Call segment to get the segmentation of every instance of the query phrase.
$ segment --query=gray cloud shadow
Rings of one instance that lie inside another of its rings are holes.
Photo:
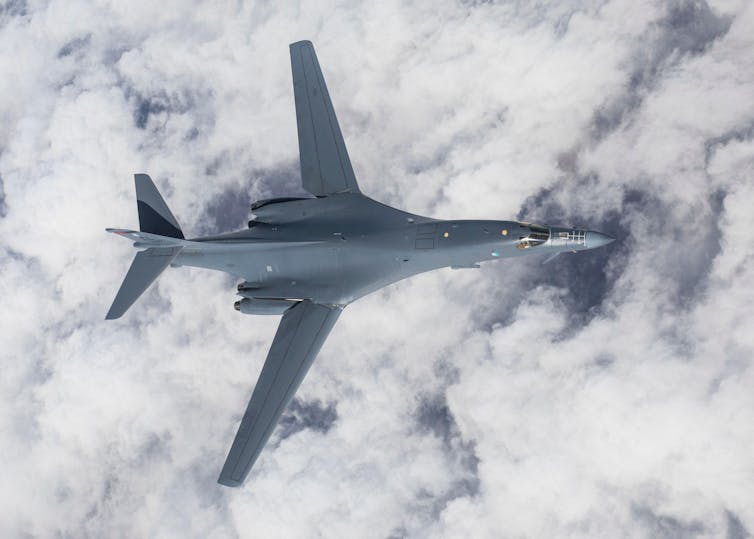
[[[415,414],[415,419],[419,432],[434,436],[443,442],[443,448],[457,473],[452,475],[461,476],[452,483],[449,489],[437,496],[431,494],[427,492],[420,492],[415,502],[420,506],[426,508],[432,518],[437,518],[450,501],[462,497],[474,497],[479,493],[480,481],[478,474],[478,467],[479,461],[474,449],[474,444],[463,440],[457,424],[448,406],[444,392],[430,395],[420,395]]]
[[[732,23],[732,17],[716,15],[705,1],[688,0],[671,2],[666,15],[648,28],[638,40],[639,46],[631,69],[627,86],[622,94],[609,100],[595,112],[592,122],[591,131],[592,140],[599,141],[623,124],[631,113],[640,107],[646,96],[657,84],[667,70],[687,58],[703,54],[712,43],[726,34]]]
[[[706,529],[702,522],[697,520],[686,522],[671,516],[658,514],[648,507],[639,505],[632,505],[631,510],[632,517],[641,525],[646,529],[650,537],[666,539],[684,539],[698,536],[704,533]]]
[[[326,405],[317,400],[307,402],[295,397],[286,408],[276,428],[277,441],[275,445],[301,431],[306,429],[325,434],[333,427],[338,418],[337,409],[337,403],[331,402]]]

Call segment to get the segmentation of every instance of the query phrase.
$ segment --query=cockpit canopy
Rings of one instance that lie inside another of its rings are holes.
[[[528,249],[543,244],[549,240],[550,236],[550,232],[548,228],[540,225],[528,223],[521,223],[522,229],[523,229],[520,235],[516,247],[520,249]]]

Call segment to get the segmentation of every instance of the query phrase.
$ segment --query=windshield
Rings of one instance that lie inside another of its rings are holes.
[[[532,224],[526,224],[523,228],[522,235],[519,236],[519,240],[516,246],[520,249],[526,249],[543,244],[549,240],[550,234],[549,229],[540,225]]]

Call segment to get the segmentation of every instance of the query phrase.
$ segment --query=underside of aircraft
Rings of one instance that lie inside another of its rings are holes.
[[[290,45],[302,185],[312,198],[281,198],[258,201],[251,206],[253,216],[248,229],[217,236],[188,239],[149,176],[141,174],[134,175],[140,230],[106,229],[133,241],[138,251],[106,317],[119,319],[168,265],[201,267],[231,273],[241,279],[235,309],[245,314],[282,315],[281,321],[218,480],[221,485],[241,486],[346,305],[367,294],[412,275],[443,267],[476,268],[481,262],[547,252],[551,258],[563,252],[580,251],[605,245],[613,239],[599,232],[510,221],[468,220],[444,221],[412,214],[375,202],[360,191],[312,42],[302,41]]]

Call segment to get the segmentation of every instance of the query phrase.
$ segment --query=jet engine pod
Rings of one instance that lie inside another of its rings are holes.
[[[238,292],[245,297],[254,297],[244,294],[254,290],[258,290],[260,287],[259,283],[245,281],[238,284],[237,287]]]
[[[234,305],[235,309],[245,314],[268,315],[276,315],[283,314],[289,308],[296,304],[297,300],[261,298],[246,298],[238,301]]]
[[[255,218],[252,222],[256,221],[271,224],[277,224],[294,221],[304,217],[306,213],[301,204],[302,201],[317,200],[313,199],[290,197],[283,198],[267,199],[254,202],[251,206],[251,210]]]

